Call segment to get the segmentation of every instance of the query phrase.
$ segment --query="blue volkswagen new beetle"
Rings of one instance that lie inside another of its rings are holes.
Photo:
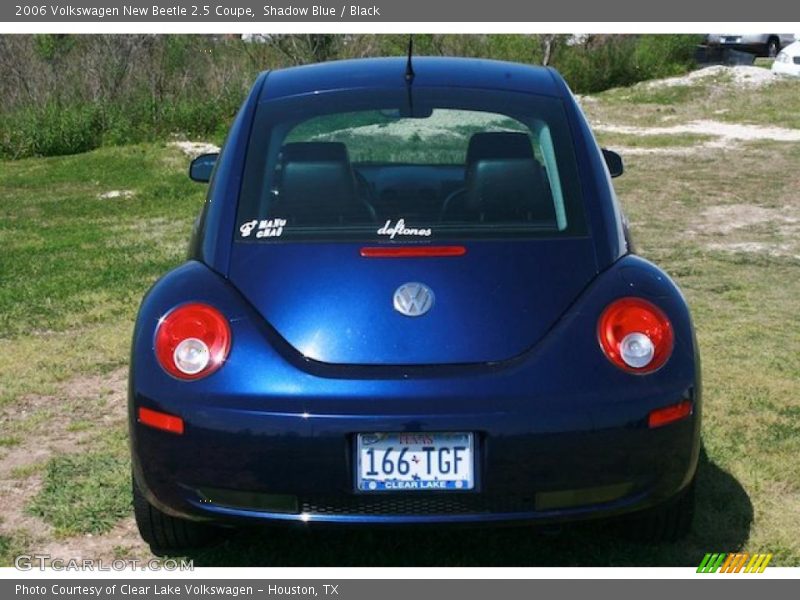
[[[676,539],[690,529],[700,430],[701,396],[698,352],[687,304],[675,284],[657,267],[631,253],[627,229],[609,178],[622,173],[620,156],[599,148],[573,95],[555,70],[486,60],[398,58],[332,62],[263,73],[251,88],[220,154],[200,156],[191,164],[190,177],[211,184],[190,245],[190,259],[157,282],[142,302],[133,336],[129,404],[135,513],[142,537],[154,548],[168,550],[199,545],[222,526],[283,521],[376,524],[495,522],[545,523],[629,515],[650,540]]]

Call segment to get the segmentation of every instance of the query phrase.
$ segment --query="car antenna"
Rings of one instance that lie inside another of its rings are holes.
[[[407,59],[405,74],[405,79],[408,84],[410,84],[413,82],[415,75],[412,63],[413,47],[413,34],[409,36]]]
[[[412,90],[412,85],[415,75],[412,63],[413,45],[413,34],[408,37],[409,39],[407,61],[406,65],[405,76],[407,94],[407,98],[409,111],[409,115],[413,117],[414,113]]]

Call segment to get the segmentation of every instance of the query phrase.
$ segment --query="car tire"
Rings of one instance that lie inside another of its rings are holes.
[[[780,50],[780,40],[775,37],[770,37],[767,42],[766,49],[766,53],[767,57],[772,58],[776,57]]]
[[[202,547],[213,541],[218,536],[218,528],[207,524],[174,517],[165,513],[154,506],[145,498],[134,478],[132,476],[133,507],[136,523],[140,534],[142,538],[156,555],[168,554],[172,552]]]
[[[651,509],[627,519],[623,525],[626,536],[640,543],[653,544],[676,542],[686,537],[691,532],[695,506],[695,481],[694,478],[684,491],[676,498],[663,505]]]

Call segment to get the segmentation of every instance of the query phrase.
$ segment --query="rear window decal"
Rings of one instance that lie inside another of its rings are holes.
[[[273,218],[272,219],[252,220],[245,222],[239,227],[240,233],[243,238],[250,237],[254,229],[258,228],[255,235],[256,238],[277,237],[281,237],[283,230],[287,223],[287,219]]]
[[[251,235],[252,231],[259,222],[256,220],[252,220],[242,224],[239,229],[242,237],[248,237]]]
[[[404,219],[400,218],[393,227],[391,220],[387,220],[383,227],[379,228],[377,232],[378,235],[388,235],[390,239],[394,239],[397,235],[404,236],[422,236],[424,237],[431,236],[432,232],[431,228],[414,228],[406,227]]]

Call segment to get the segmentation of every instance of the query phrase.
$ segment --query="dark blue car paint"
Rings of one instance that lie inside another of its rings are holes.
[[[438,364],[481,363],[506,360],[525,352],[551,328],[563,311],[597,274],[590,238],[472,242],[465,256],[425,259],[365,259],[358,253],[363,244],[330,243],[293,244],[237,244],[228,276],[241,293],[293,347],[310,359],[333,364]],[[395,311],[386,302],[400,283],[422,280],[436,292],[436,302],[424,319],[411,319]],[[310,263],[314,264],[312,276],[299,275],[308,273]],[[480,343],[464,343],[465,336]]]
[[[439,522],[572,519],[615,514],[644,508],[671,499],[690,482],[697,464],[701,410],[699,361],[689,311],[677,287],[654,265],[627,253],[619,211],[603,160],[584,118],[559,76],[551,71],[488,61],[421,59],[416,62],[417,81],[435,85],[503,88],[562,97],[569,117],[591,237],[547,242],[465,241],[466,257],[434,259],[395,259],[378,274],[380,259],[360,259],[356,243],[237,244],[237,261],[231,261],[237,199],[253,111],[259,99],[327,89],[405,85],[400,58],[308,66],[260,76],[237,117],[219,161],[193,243],[192,259],[160,279],[143,300],[133,337],[129,399],[134,474],[149,501],[166,512],[191,518],[221,520],[311,520],[343,522]],[[363,431],[475,431],[479,439],[478,494],[486,496],[489,510],[448,514],[315,513],[270,511],[210,502],[197,491],[205,487],[297,497],[299,506],[317,506],[319,498],[348,501],[354,497],[352,436]],[[422,347],[400,341],[399,330],[364,306],[362,316],[373,320],[375,332],[361,331],[365,336],[391,336],[396,348],[377,347],[371,360],[367,344],[352,344],[345,337],[316,354],[291,336],[307,322],[337,315],[302,302],[307,286],[280,287],[280,276],[302,269],[310,287],[319,282],[325,293],[339,294],[335,279],[357,293],[363,276],[381,277],[383,286],[419,279],[459,289],[465,285],[457,260],[487,272],[532,269],[545,262],[549,270],[527,282],[522,274],[502,291],[514,295],[515,314],[477,316],[490,308],[491,295],[461,309],[465,327],[444,316],[431,332],[416,331],[427,343]],[[206,378],[192,382],[176,380],[159,367],[152,348],[157,321],[173,307],[188,301],[208,302],[230,319],[233,348],[223,368]],[[634,375],[618,369],[601,353],[596,332],[600,312],[614,299],[631,295],[650,299],[664,311],[674,326],[675,346],[668,363],[650,375]],[[508,498],[532,498],[540,492],[582,489],[626,483],[630,491],[611,501],[567,508],[505,510]],[[138,406],[182,416],[187,430],[180,436],[142,426],[135,421]],[[649,411],[689,399],[695,408],[691,417],[656,430],[646,427]],[[254,305],[273,302],[285,323],[268,323]],[[432,346],[449,342],[449,364],[433,364]],[[497,262],[511,243],[530,252],[524,259]],[[525,322],[524,301],[531,301],[530,322]],[[536,294],[537,281],[548,287],[549,294]],[[494,337],[487,323],[499,327],[504,335]],[[334,263],[340,264],[340,273],[328,274]],[[237,276],[238,289],[227,278]]]

